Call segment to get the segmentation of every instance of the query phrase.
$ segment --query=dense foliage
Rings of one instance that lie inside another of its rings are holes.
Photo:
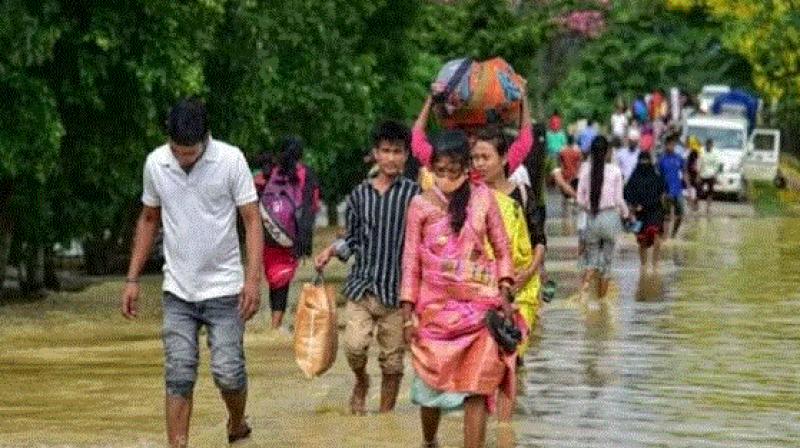
[[[796,11],[767,11],[756,2],[743,12],[725,10],[720,2],[665,0],[524,0],[520,1],[472,0],[445,2],[426,0],[334,0],[330,1],[220,0],[106,2],[95,0],[6,0],[0,4],[0,92],[7,101],[0,112],[0,272],[5,272],[6,255],[24,268],[33,289],[42,281],[40,271],[54,242],[78,239],[84,242],[89,270],[97,273],[114,266],[108,255],[126,252],[141,187],[141,167],[146,153],[163,140],[162,120],[170,104],[182,96],[199,95],[210,105],[213,135],[240,146],[249,157],[272,148],[281,135],[294,132],[307,141],[309,162],[320,172],[326,201],[337,202],[366,172],[362,159],[369,147],[369,129],[383,116],[412,121],[439,66],[449,59],[466,55],[479,59],[502,55],[528,80],[535,113],[540,118],[556,106],[570,118],[608,111],[615,97],[675,85],[694,91],[708,81],[754,86],[774,96],[787,97],[797,90],[796,52],[797,24]],[[730,25],[741,17],[755,17],[764,25],[756,30]],[[735,39],[748,43],[739,50]]]

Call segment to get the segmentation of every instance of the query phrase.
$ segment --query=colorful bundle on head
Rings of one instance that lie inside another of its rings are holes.
[[[433,94],[437,105],[434,109],[441,124],[447,128],[469,128],[482,127],[488,124],[497,124],[503,126],[515,126],[519,123],[524,81],[504,59],[496,58],[481,62],[474,62],[463,58],[448,62],[440,71],[434,83]]]

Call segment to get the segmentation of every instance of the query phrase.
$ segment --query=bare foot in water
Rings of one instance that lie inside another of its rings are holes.
[[[357,375],[350,402],[351,412],[355,415],[366,415],[366,397],[369,387],[369,377],[365,374],[363,375]]]

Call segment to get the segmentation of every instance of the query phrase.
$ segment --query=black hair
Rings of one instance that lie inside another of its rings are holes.
[[[523,163],[529,175],[531,186],[532,195],[536,204],[540,203],[543,192],[542,189],[543,183],[543,179],[548,173],[544,173],[546,157],[546,148],[544,138],[546,131],[546,127],[540,123],[536,123],[533,127],[533,137],[534,145]]]
[[[714,142],[712,138],[707,138],[705,144],[706,147],[713,146]]]
[[[493,145],[500,156],[503,156],[507,154],[509,146],[507,137],[499,127],[495,126],[490,126],[480,130],[477,135],[477,140],[487,142]]]
[[[276,163],[279,169],[280,174],[287,177],[292,184],[297,184],[299,180],[296,167],[297,163],[302,159],[304,148],[304,144],[301,138],[297,136],[285,136],[281,142],[279,152],[276,157]]]
[[[643,151],[639,153],[637,160],[637,164],[647,163],[652,164],[652,158],[649,152],[647,152]]]
[[[567,137],[567,144],[571,146],[574,145],[575,141],[575,139],[572,134],[568,134]]]
[[[590,199],[591,213],[594,217],[599,211],[599,206],[604,180],[604,173],[608,148],[608,142],[604,136],[596,136],[591,143],[591,166]]]
[[[679,139],[679,137],[677,134],[673,133],[666,137],[665,143],[677,143]]]
[[[469,141],[465,133],[460,130],[448,130],[441,133],[435,138],[433,143],[434,149],[432,160],[433,165],[441,158],[447,158],[458,165],[465,170],[469,169],[471,161]],[[466,222],[467,214],[467,208],[471,194],[470,181],[465,181],[459,188],[452,193],[448,207],[451,229],[458,235]]]
[[[166,122],[166,126],[167,132],[171,140],[179,145],[186,146],[193,146],[204,141],[207,137],[209,132],[208,119],[207,111],[204,103],[198,99],[192,98],[188,98],[182,100],[172,107],[168,115]]]
[[[411,131],[407,126],[397,121],[391,120],[386,120],[376,126],[372,133],[373,148],[377,148],[381,141],[385,141],[393,143],[402,143],[406,152],[410,151],[411,143]]]

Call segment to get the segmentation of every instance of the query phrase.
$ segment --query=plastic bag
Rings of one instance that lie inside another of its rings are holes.
[[[335,362],[338,344],[335,291],[332,285],[324,285],[321,275],[311,283],[303,284],[295,320],[294,343],[296,362],[307,378],[311,379],[326,372]]]

